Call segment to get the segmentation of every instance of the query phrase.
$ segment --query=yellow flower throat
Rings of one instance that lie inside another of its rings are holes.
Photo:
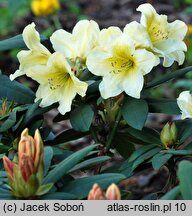
[[[67,82],[70,77],[70,74],[66,73],[65,74],[61,73],[63,74],[58,74],[48,78],[48,83],[51,90],[55,90],[61,87]]]
[[[127,48],[127,47],[120,46],[113,48],[113,57],[108,58],[108,63],[109,63],[111,68],[112,68],[111,72],[116,73],[125,73],[129,71],[133,66],[134,65],[133,56],[131,55],[130,54]]]
[[[151,24],[151,25],[148,30],[150,38],[151,38],[151,40],[153,43],[158,42],[163,40],[167,40],[169,35],[169,31],[163,26],[162,25],[164,24],[160,23],[155,23]]]

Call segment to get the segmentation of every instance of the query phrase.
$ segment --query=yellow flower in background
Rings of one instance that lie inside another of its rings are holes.
[[[182,91],[177,99],[177,103],[180,109],[182,114],[181,118],[183,119],[188,118],[192,118],[192,94],[191,96],[190,91],[183,91],[183,93]]]
[[[133,42],[126,34],[122,33],[117,33],[117,29],[113,29],[109,28],[110,33],[107,33],[106,29],[101,31],[99,41],[99,45],[88,55],[87,60],[87,66],[90,71],[94,74],[98,76],[103,76],[103,79],[99,86],[101,96],[105,99],[116,96],[125,91],[126,94],[135,98],[140,98],[140,93],[143,87],[144,82],[144,78],[143,76],[150,72],[154,66],[155,66],[159,63],[159,59],[152,53],[144,49],[136,49]]]
[[[38,65],[32,68],[28,71],[27,75],[38,82],[40,85],[36,93],[36,101],[42,99],[40,106],[45,107],[50,105],[56,102],[59,102],[59,106],[58,109],[60,113],[64,115],[67,112],[71,110],[72,101],[75,97],[77,93],[84,98],[88,85],[88,84],[79,80],[75,75],[73,69],[65,58],[63,54],[58,52],[54,52],[48,60],[47,65]]]
[[[160,57],[164,58],[163,66],[168,67],[172,65],[174,61],[177,61],[179,65],[183,64],[185,58],[184,51],[187,51],[187,47],[183,41],[187,31],[187,27],[185,23],[179,20],[173,21],[175,22],[168,23],[166,15],[159,15],[151,5],[146,3],[139,6],[136,10],[141,12],[141,19],[140,23],[134,22],[126,25],[124,32],[133,38],[138,46],[142,46],[152,51]]]
[[[55,31],[53,34],[50,38],[52,44],[55,51],[58,51],[64,54],[65,57],[75,62],[76,59],[79,58],[83,61],[85,62],[87,57],[87,56],[90,52],[97,44],[99,33],[100,32],[98,24],[94,21],[92,20],[90,21],[86,20],[82,20],[78,22],[77,23],[73,29],[72,34],[62,29]]]
[[[22,198],[29,198],[39,194],[43,194],[41,187],[41,185],[44,189],[45,194],[52,186],[52,183],[46,185],[42,185],[44,173],[44,154],[43,143],[39,132],[37,129],[35,132],[34,138],[28,135],[28,129],[26,129],[22,132],[18,148],[18,162],[12,162],[8,157],[4,156],[3,159],[4,167],[7,173],[12,194],[17,197]]]
[[[31,6],[33,13],[37,16],[47,16],[52,14],[57,10],[60,8],[60,4],[59,0],[32,0]]]
[[[187,25],[188,30],[185,38],[185,42],[188,48],[190,45],[190,41],[192,34],[192,25],[188,24]]]
[[[10,75],[10,79],[12,80],[22,75],[27,74],[28,69],[38,64],[39,65],[46,65],[47,62],[49,57],[51,54],[47,48],[40,43],[40,38],[39,34],[35,29],[35,24],[33,23],[25,27],[23,31],[23,39],[26,45],[29,50],[23,50],[18,53],[17,56],[18,59],[20,64],[19,70],[17,70],[14,74]]]

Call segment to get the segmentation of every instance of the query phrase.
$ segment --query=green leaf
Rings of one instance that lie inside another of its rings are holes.
[[[175,155],[192,155],[192,150],[175,150],[169,149],[171,150],[165,150],[161,152],[163,153]]]
[[[56,104],[53,104],[47,107],[41,108],[40,109],[39,105],[41,101],[42,100],[38,100],[37,102],[31,105],[31,106],[26,113],[24,117],[24,119],[22,123],[19,128],[19,132],[24,129],[24,128],[29,127],[29,129],[34,129],[32,130],[36,129],[35,126],[40,125],[41,125],[41,121],[43,117],[43,114],[47,112],[56,107]],[[35,123],[34,121],[35,119]]]
[[[192,66],[191,66],[177,70],[173,72],[169,72],[166,74],[162,76],[163,77],[159,79],[148,83],[145,87],[146,89],[148,88],[152,88],[164,83],[173,79],[175,79],[191,71],[192,71]]]
[[[192,200],[192,180],[191,182],[192,176],[192,163],[188,161],[181,161],[179,164],[178,172],[178,176],[180,183],[180,187],[181,193],[184,199],[187,200]]]
[[[53,151],[52,147],[48,146],[47,145],[44,149],[44,175],[45,177],[50,167],[52,158],[53,158]]]
[[[180,114],[180,110],[177,104],[177,101],[176,100],[166,99],[161,99],[149,98],[151,99],[147,99],[147,100],[149,107],[149,112],[154,113],[160,113],[171,114],[175,114],[179,115]]]
[[[75,200],[78,198],[74,195],[69,193],[59,192],[54,192],[56,193],[51,193],[43,196],[39,198],[46,200]]]
[[[4,145],[0,143],[0,154],[6,153],[10,148],[9,146]]]
[[[177,186],[168,192],[163,196],[162,196],[160,200],[174,200],[178,197],[180,193],[180,189],[179,186]]]
[[[125,176],[121,174],[111,173],[107,173],[109,174],[102,174],[89,177],[88,177],[77,179],[64,186],[64,187],[62,190],[73,194],[77,196],[79,198],[77,199],[82,199],[86,197],[87,197],[88,194],[92,187],[95,183],[99,184],[102,189],[106,189],[111,183],[117,183],[125,179]]]
[[[0,194],[0,200],[13,200],[15,198],[10,194]]]
[[[113,139],[112,146],[116,148],[116,149],[119,153],[122,156],[126,159],[133,153],[135,149],[134,145],[130,142],[129,134],[121,132],[116,132],[114,137]]]
[[[12,82],[7,76],[0,74],[0,99],[2,98],[6,98],[10,101],[14,101],[20,104],[29,104],[33,103],[35,98],[35,94],[28,88],[14,80]]]
[[[158,132],[150,128],[145,127],[141,130],[143,131],[136,130],[132,128],[128,128],[126,131],[131,135],[136,138],[146,143],[146,144],[148,143],[152,144],[161,145],[160,136]]]
[[[10,50],[16,48],[27,48],[23,40],[23,38],[21,34],[16,36],[15,36],[11,38],[3,40],[4,41],[0,41],[0,51]],[[41,42],[42,42],[48,39],[44,38],[46,37],[41,36]]]
[[[135,169],[141,164],[147,160],[151,158],[155,155],[160,152],[161,149],[159,148],[154,148],[146,152],[137,158],[133,163],[132,169],[134,170]]]
[[[74,166],[72,169],[68,171],[68,173],[76,171],[82,169],[87,169],[96,165],[99,164],[103,163],[111,159],[109,156],[99,156],[101,157],[92,158],[82,162]]]
[[[166,154],[158,153],[160,154],[156,154],[152,159],[152,165],[155,170],[156,168],[156,170],[161,168],[172,156],[172,154]]]
[[[57,164],[55,168],[51,170],[45,178],[44,180],[44,184],[47,183],[51,182],[54,183],[58,181],[63,176],[73,167],[86,156],[90,152],[96,147],[98,146],[96,145],[91,145],[81,150],[76,152],[68,157],[64,160],[58,164]]]
[[[156,147],[156,145],[152,144],[144,146],[143,146],[139,148],[130,156],[129,161],[130,162],[134,161],[135,160],[145,153],[146,152]]]
[[[141,130],[143,127],[147,118],[148,112],[148,106],[145,100],[141,99],[137,99],[133,98],[129,97],[131,98],[126,98],[122,107],[122,113],[123,117],[127,123],[127,124],[136,129]]]
[[[73,129],[68,129],[70,130],[65,130],[65,131],[60,133],[60,134],[56,136],[54,140],[52,140],[46,141],[46,144],[49,145],[55,145],[71,141],[81,138],[89,134],[89,132],[80,132],[76,131]]]
[[[121,165],[119,169],[119,173],[120,173],[126,176],[126,178],[131,177],[133,175],[133,171],[132,168],[133,162],[128,162],[128,160],[127,160],[125,161],[121,164]]]
[[[77,131],[85,132],[88,131],[91,125],[94,115],[94,113],[90,105],[84,105],[82,106],[81,106],[72,111],[70,117],[70,121],[73,128]]]
[[[10,113],[8,119],[4,122],[1,124],[0,128],[0,132],[2,132],[6,131],[12,127],[16,122],[17,121],[16,116],[16,111],[15,113],[14,111]]]
[[[7,177],[7,173],[4,171],[0,171],[0,178],[4,178]]]
[[[50,184],[41,185],[38,189],[36,193],[37,196],[40,196],[45,194],[48,193],[53,186],[53,183],[48,183]]]
[[[178,138],[180,142],[181,143],[182,143],[187,139],[192,136],[192,132],[191,134],[192,128],[192,120],[190,119],[185,120],[175,121],[177,129],[178,129]]]

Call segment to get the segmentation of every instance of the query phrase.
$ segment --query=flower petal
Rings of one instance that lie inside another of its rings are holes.
[[[99,36],[99,45],[101,48],[102,46],[104,50],[106,49],[110,49],[111,45],[114,41],[115,40],[121,35],[122,35],[122,30],[121,32],[120,28],[112,26],[113,27],[110,27],[106,29],[102,29]]]
[[[80,81],[77,77],[72,74],[71,77],[72,80],[74,84],[74,87],[77,93],[82,97],[84,97],[86,93],[88,86],[88,84],[86,82]]]
[[[78,42],[77,45],[78,57],[85,59],[91,50],[92,49],[97,45],[98,38],[100,30],[98,25],[95,21],[91,20],[92,21],[84,20],[80,20],[75,26],[72,32],[72,33]]]
[[[145,27],[139,23],[135,21],[132,22],[126,25],[123,31],[126,34],[133,40],[136,45],[137,48],[150,47],[152,46],[152,44],[151,42],[148,34]]]
[[[99,86],[99,89],[102,97],[105,99],[116,96],[123,92],[122,84],[123,80],[123,78],[122,74],[117,74],[109,73],[108,75],[104,76],[102,81]]]
[[[64,30],[59,30],[53,33],[53,34],[50,38],[52,45],[53,43],[53,48],[57,51],[62,52],[65,56],[66,57],[74,60],[75,58],[79,57],[85,60],[87,56],[91,50],[92,49],[96,46],[100,30],[98,25],[95,21],[81,20],[75,26],[71,34]]]
[[[111,54],[107,52],[105,52],[102,48],[98,47],[97,47],[88,55],[86,63],[88,70],[92,73],[98,76],[103,76],[111,71],[111,67],[107,64],[105,63],[106,59],[110,58],[111,56]]]
[[[144,49],[137,49],[134,54],[135,60],[135,66],[138,67],[139,71],[140,69],[143,75],[144,75],[150,72],[154,66],[158,65],[160,62],[159,58],[152,53]]]
[[[32,23],[25,27],[25,29],[23,31],[23,39],[25,43],[30,50],[34,50],[39,51],[41,50],[41,53],[44,53],[48,55],[50,54],[47,48],[40,43],[40,38],[39,34],[35,29],[35,25],[36,24]]]
[[[170,33],[169,35],[170,37],[175,39],[178,40],[183,40],[187,32],[187,26],[184,22],[179,20],[175,20],[175,21],[169,24],[169,29]]]
[[[123,88],[127,95],[128,95],[135,98],[140,98],[140,93],[143,87],[144,81],[143,75],[142,75],[141,71],[130,70],[127,75],[128,76],[124,77],[124,80],[122,84]]]
[[[181,115],[182,119],[188,118],[192,118],[192,96],[189,91],[183,91],[183,93],[182,91],[177,99],[177,103],[180,109],[181,109],[182,115],[182,117]]]
[[[62,92],[62,97],[59,102],[59,106],[58,108],[59,112],[63,115],[67,112],[69,112],[71,110],[71,106],[72,102],[76,95],[76,90],[74,85],[72,81],[72,80],[69,79],[65,85]]]
[[[64,30],[61,29],[54,32],[50,38],[50,40],[52,44],[55,51],[63,53],[66,58],[74,59],[77,55],[77,45],[76,40],[73,35]]]
[[[140,22],[143,26],[147,27],[146,26],[150,25],[153,20],[157,14],[156,11],[152,5],[148,3],[143,3],[145,4],[141,4],[136,10],[141,12],[142,13]]]

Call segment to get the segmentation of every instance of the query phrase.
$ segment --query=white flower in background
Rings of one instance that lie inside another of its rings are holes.
[[[45,107],[50,105],[56,102],[59,102],[59,106],[58,109],[60,113],[64,115],[67,112],[71,110],[72,101],[75,97],[77,93],[78,94],[83,97],[84,97],[88,86],[86,82],[83,82],[78,79],[73,72],[69,64],[65,58],[62,53],[56,52],[50,56],[46,65],[39,65],[29,68],[27,75],[38,82],[40,85],[36,93],[36,101],[42,99],[40,106]]]
[[[94,74],[98,76],[103,76],[103,79],[99,86],[100,91],[101,95],[104,99],[118,95],[124,91],[130,96],[137,98],[140,98],[140,93],[143,87],[144,81],[143,76],[151,71],[153,67],[159,63],[159,59],[153,53],[149,52],[144,49],[135,49],[134,43],[132,41],[126,34],[120,33],[119,35],[117,28],[109,28],[108,30],[106,29],[102,30],[99,39],[99,45],[88,55],[87,60],[87,66],[90,71]]]
[[[124,32],[130,35],[138,46],[142,46],[147,48],[152,51],[160,57],[164,58],[163,66],[168,67],[172,65],[174,61],[177,61],[179,65],[183,64],[185,56],[184,51],[188,50],[183,40],[187,32],[187,25],[183,22],[179,20],[173,21],[175,22],[168,23],[166,15],[159,15],[155,10],[150,4],[146,3],[139,6],[136,10],[141,12],[141,17],[140,24],[136,22],[131,23],[126,25]]]
[[[183,119],[188,118],[192,118],[192,96],[189,91],[183,91],[183,93],[182,91],[177,99],[177,103],[180,109],[182,114],[181,118]]]
[[[58,30],[55,32],[53,34],[50,38],[52,44],[55,51],[58,51],[64,54],[65,57],[73,61],[75,61],[77,57],[78,58],[83,59],[81,60],[86,61],[86,58],[89,53],[97,44],[98,36],[100,31],[98,25],[95,21],[91,20],[91,21],[86,20],[82,20],[77,23],[73,29],[72,34],[62,29]]]
[[[23,39],[25,43],[29,50],[23,50],[18,53],[17,57],[20,63],[19,71],[18,69],[14,74],[10,75],[10,79],[12,80],[22,75],[27,74],[28,69],[29,69],[35,65],[46,65],[47,61],[51,54],[46,47],[41,44],[40,42],[40,38],[39,34],[35,29],[35,24],[33,23],[26,26],[23,31]]]

